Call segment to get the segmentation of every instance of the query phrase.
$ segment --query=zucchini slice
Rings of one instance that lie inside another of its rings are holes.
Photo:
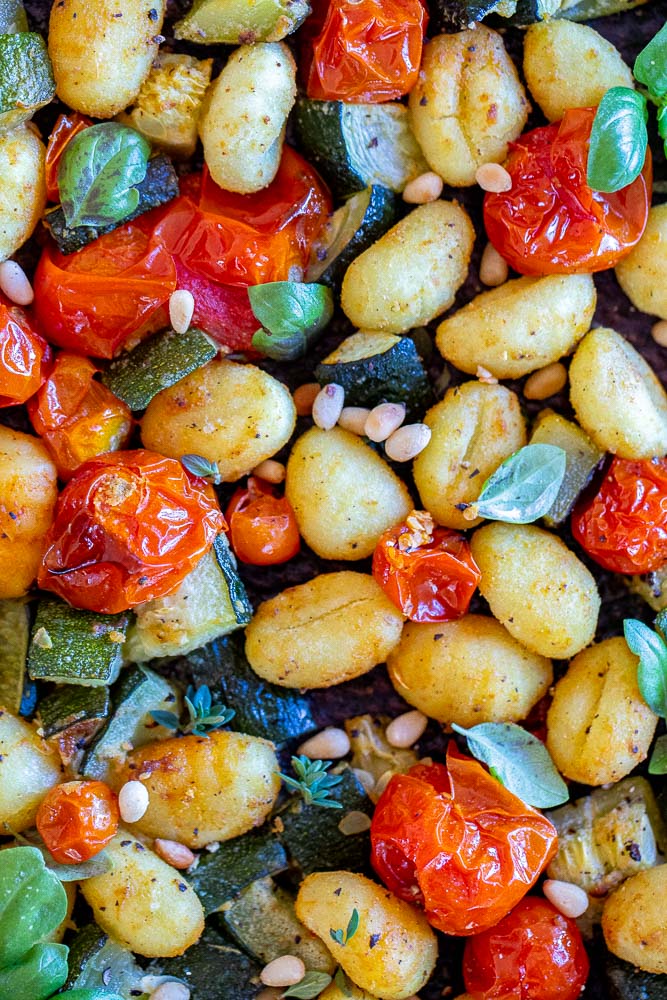
[[[658,612],[667,609],[667,566],[647,574],[632,576],[625,578],[628,589],[642,598],[654,610]]]
[[[607,1000],[667,1000],[667,976],[645,972],[615,956],[608,951],[605,957],[605,983],[608,988]]]
[[[39,602],[31,635],[28,654],[28,670],[30,679],[93,686],[108,685],[117,679],[122,663],[122,646],[125,642],[130,613],[107,615],[76,609],[56,598],[44,597]]]
[[[0,705],[15,714],[19,714],[24,694],[26,679],[26,664],[30,630],[28,605],[24,599],[6,599],[0,601]]]
[[[55,95],[55,83],[46,44],[39,33],[24,31],[0,34],[0,135],[6,134],[31,118],[35,112],[53,99]]]
[[[79,989],[103,990],[115,993],[128,999],[142,994],[141,982],[144,972],[137,964],[132,953],[108,936],[95,924],[88,924],[78,932],[71,943],[68,959],[69,973],[64,989]]]
[[[208,925],[198,942],[189,948],[184,955],[175,958],[154,960],[145,971],[151,975],[168,975],[183,981],[190,988],[192,1000],[254,1000],[260,990],[259,977],[261,966],[240,950],[227,938]]]
[[[23,32],[28,32],[29,28],[27,16],[23,3],[19,0],[0,0],[0,34],[7,34]]]
[[[647,2],[647,0],[517,0],[515,13],[510,16],[509,22],[514,25],[525,26],[550,17],[563,18],[578,21],[584,21],[626,11]]]
[[[467,29],[491,14],[497,13],[507,17],[515,13],[517,5],[517,0],[430,0],[429,9],[431,16],[430,29],[433,34],[458,32]]]
[[[547,410],[540,414],[533,430],[530,443],[550,444],[562,448],[566,453],[566,469],[564,478],[553,505],[543,519],[547,527],[557,527],[568,517],[579,495],[590,481],[604,454],[578,425],[553,412]]]
[[[40,700],[38,708],[41,727],[46,739],[56,745],[65,766],[80,762],[83,753],[107,722],[111,711],[111,701],[108,687],[83,687],[79,685],[61,685],[53,692]]]
[[[429,169],[411,129],[408,109],[400,104],[351,104],[338,101],[317,101],[304,98],[298,101],[295,109],[297,129],[306,158],[318,168],[337,196],[342,197],[377,184],[400,194],[408,182]]]
[[[270,41],[279,41],[298,28],[312,10],[307,0],[254,0],[250,3],[246,0],[195,0],[191,10],[175,25],[174,38],[204,44],[222,44],[239,45]]]
[[[258,830],[222,843],[215,852],[203,852],[195,869],[189,873],[189,880],[201,902],[207,915],[213,913],[232,901],[245,887],[259,879],[284,871],[288,865],[286,853],[279,839],[268,827]]]

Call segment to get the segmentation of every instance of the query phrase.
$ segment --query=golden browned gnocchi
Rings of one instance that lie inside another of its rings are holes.
[[[620,285],[635,307],[641,311],[667,319],[667,289],[664,278],[667,267],[667,204],[661,204],[650,209],[646,228],[637,246],[616,265],[616,275]]]
[[[23,125],[0,137],[0,175],[3,179],[0,189],[0,261],[4,261],[20,248],[31,235],[44,211],[46,203],[45,168],[45,147],[31,127]]]
[[[59,755],[37,733],[36,728],[4,709],[0,709],[0,831],[18,833],[33,826],[38,807],[46,792],[62,780],[62,767]]]
[[[661,864],[631,876],[606,899],[602,916],[602,928],[606,945],[611,952],[633,966],[648,972],[659,974],[667,974],[667,914],[665,910],[665,897],[667,893],[667,864]]]

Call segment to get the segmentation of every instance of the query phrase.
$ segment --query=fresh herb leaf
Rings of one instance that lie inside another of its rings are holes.
[[[667,22],[648,44],[640,52],[636,58],[633,70],[635,78],[645,85],[652,97],[658,100],[667,97]]]
[[[358,910],[354,908],[350,917],[346,930],[330,928],[330,936],[339,945],[344,946],[350,941],[357,931],[359,924],[359,915]]]
[[[102,226],[120,222],[135,210],[139,202],[139,194],[135,186],[144,179],[150,154],[150,145],[139,133],[132,129],[114,122],[104,122],[83,130],[68,143],[62,157],[58,171],[58,183],[63,211],[68,226]]]
[[[175,713],[156,710],[149,713],[155,722],[164,727],[175,731],[179,729],[180,723],[179,717]]]
[[[65,918],[67,910],[67,896],[57,876],[46,868],[43,855],[37,847],[21,846],[0,851],[0,967],[15,965],[38,942],[46,935],[50,934]]]
[[[587,167],[587,184],[594,190],[608,193],[617,191],[632,183],[640,174],[645,162],[648,139],[646,124],[648,115],[645,98],[638,92],[626,87],[613,87],[604,94],[597,110],[591,131]]]
[[[101,851],[91,859],[77,864],[68,865],[56,863],[51,856],[45,857],[46,867],[55,874],[61,882],[81,881],[108,873],[113,870],[113,862],[107,852]]]
[[[548,512],[557,497],[565,473],[566,463],[566,453],[561,447],[545,444],[531,444],[522,448],[503,462],[484,484],[478,500],[468,507],[473,519],[478,516],[493,520],[522,524],[534,522]]]
[[[319,284],[282,281],[249,286],[248,291],[251,308],[261,327],[252,337],[252,346],[270,358],[280,361],[292,360],[304,355],[319,333],[327,326],[333,314],[333,295],[330,288]]]
[[[564,803],[569,797],[568,789],[558,772],[544,744],[534,736],[519,726],[512,723],[483,723],[468,729],[453,724],[452,729],[466,737],[470,751],[476,758],[489,766],[507,789],[529,805],[541,808],[549,808]]]
[[[667,717],[667,644],[662,636],[637,619],[626,619],[623,624],[625,639],[630,650],[639,657],[639,662],[637,674],[640,691],[644,699],[653,712],[662,717]]]
[[[215,484],[219,484],[221,480],[218,464],[210,461],[202,456],[195,454],[186,454],[181,457],[181,463],[185,469],[193,475],[203,478],[208,479]]]
[[[343,780],[340,775],[330,775],[326,773],[332,761],[312,760],[303,755],[291,757],[291,762],[296,778],[291,777],[279,772],[280,776],[285,784],[302,795],[306,804],[313,804],[328,808],[342,809],[342,804],[329,798],[329,791]]]
[[[153,710],[150,714],[153,720],[169,729],[178,730],[183,734],[192,734],[200,736],[207,736],[209,732],[228,724],[235,716],[235,710],[231,709],[220,703],[213,704],[210,690],[205,684],[196,689],[190,684],[183,700],[189,716],[189,722],[182,726],[179,719],[174,713]]]
[[[332,978],[329,974],[315,970],[306,972],[302,980],[298,983],[290,987],[279,996],[282,998],[299,998],[299,1000],[311,1000],[319,995],[331,982]]]
[[[660,775],[667,774],[667,734],[658,737],[656,741],[648,766],[648,773],[655,775]]]
[[[345,944],[344,939],[344,933],[342,928],[336,929],[330,928],[330,935],[334,942],[342,946]]]
[[[66,945],[41,942],[36,944],[12,966],[0,968],[0,997],[4,998],[17,997],[23,1000],[30,998],[48,998],[65,983],[68,975],[67,955],[69,950]]]
[[[335,974],[334,980],[335,984],[344,997],[353,998],[353,993],[350,987],[349,982],[342,968],[339,966]]]

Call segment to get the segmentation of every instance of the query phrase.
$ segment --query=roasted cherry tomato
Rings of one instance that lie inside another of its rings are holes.
[[[340,100],[352,103],[374,103],[398,98],[408,93],[416,83],[421,59],[423,39],[427,23],[427,12],[421,0],[331,0],[321,31],[314,40],[307,82],[308,97],[323,100]]]
[[[232,497],[225,514],[229,527],[231,546],[238,559],[243,562],[254,565],[273,565],[286,562],[299,552],[300,540],[295,514],[288,500],[275,496],[271,485],[255,477],[249,477],[246,488],[238,488]]]
[[[55,520],[46,537],[45,553],[38,575],[39,587],[56,593],[75,607],[106,613],[116,613],[173,591],[211,546],[216,535],[226,526],[211,488],[203,480],[189,475],[178,461],[142,449],[102,455],[85,463],[75,474],[58,498]]]
[[[649,151],[641,174],[633,183],[615,193],[594,192],[586,183],[588,149],[595,108],[568,110],[561,122],[527,132],[511,145],[506,167],[512,178],[511,190],[500,193],[487,193],[484,200],[484,220],[489,240],[512,268],[525,275],[542,275],[552,273],[590,273],[610,268],[630,252],[644,232],[651,200],[652,169]]]
[[[36,330],[24,311],[6,298],[0,292],[0,407],[23,403],[37,391],[46,377],[51,360],[51,351],[47,343]]]
[[[540,813],[524,803],[498,782],[476,760],[459,754],[451,744],[447,754],[447,767],[441,764],[416,765],[405,775],[394,775],[377,803],[371,826],[372,865],[390,890],[403,899],[423,907],[430,924],[445,933],[457,935],[476,934],[496,924],[527,893],[557,850],[556,828]]]
[[[465,945],[463,971],[466,989],[472,1000],[577,1000],[588,977],[589,962],[579,929],[574,921],[564,916],[547,900],[536,897],[527,897],[520,901],[514,909],[493,928],[469,939]]]
[[[613,572],[628,574],[644,574],[661,568],[667,561],[667,458],[637,460],[614,457],[596,495],[582,499],[575,508],[571,521],[573,535],[585,551],[603,568]]]
[[[95,378],[98,369],[86,358],[63,352],[57,358],[49,377],[28,404],[28,412],[35,431],[42,437],[56,464],[60,478],[69,479],[76,469],[87,460],[105,452],[118,450],[126,444],[132,428],[132,416],[129,407]]]
[[[58,182],[58,170],[61,158],[66,146],[75,135],[93,124],[92,120],[77,112],[60,115],[48,140],[45,164],[45,173],[47,196],[50,202],[60,202]]]
[[[481,575],[463,535],[453,530],[435,526],[428,512],[415,511],[402,523],[386,531],[379,539],[373,557],[372,570],[373,576],[393,603],[413,622],[440,622],[456,619],[466,612]]]
[[[48,791],[38,810],[36,820],[37,829],[49,851],[56,861],[62,864],[76,864],[90,859],[100,852],[116,834],[119,822],[119,813],[116,796],[107,785],[99,781],[70,781],[56,786]]]

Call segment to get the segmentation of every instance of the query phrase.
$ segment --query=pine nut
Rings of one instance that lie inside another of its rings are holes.
[[[144,816],[149,804],[149,796],[148,791],[144,785],[139,781],[135,780],[130,780],[123,785],[120,790],[118,796],[118,803],[120,815],[123,821],[127,823],[132,823],[136,822]]]
[[[312,411],[313,404],[322,387],[317,383],[309,383],[299,386],[293,393],[293,400],[298,416],[310,416]]]
[[[443,189],[443,180],[436,172],[428,171],[408,182],[403,191],[403,199],[406,203],[413,204],[423,204],[435,201],[440,197]]]
[[[22,267],[14,260],[5,260],[0,265],[0,289],[14,303],[22,306],[31,304],[35,298],[32,286]]]
[[[428,723],[428,717],[416,709],[405,713],[393,719],[386,728],[385,736],[390,745],[397,748],[409,748],[423,735]]]
[[[651,332],[652,337],[656,343],[663,347],[667,347],[667,320],[660,320],[653,325]]]
[[[286,472],[285,465],[272,459],[267,459],[262,462],[253,470],[251,474],[270,483],[275,484],[281,483],[285,480]]]
[[[581,916],[588,909],[589,901],[587,893],[576,884],[558,880],[547,879],[543,885],[543,891],[545,896],[564,916],[574,918]]]
[[[491,287],[496,287],[502,285],[507,280],[509,272],[509,267],[505,260],[489,241],[484,249],[480,263],[479,274],[480,281],[485,285]]]
[[[187,332],[193,317],[195,302],[194,298],[191,292],[185,289],[177,289],[171,295],[169,301],[169,314],[171,326],[176,333],[182,334]]]
[[[403,403],[382,403],[372,409],[365,423],[365,434],[371,441],[380,442],[387,440],[402,424],[405,418],[406,409]]]
[[[409,424],[401,427],[390,436],[385,443],[385,452],[388,458],[397,462],[406,462],[411,460],[426,448],[431,438],[431,430],[426,424]]]
[[[365,790],[368,795],[375,789],[375,780],[370,771],[358,768],[351,768],[352,772]]]
[[[181,983],[171,982],[164,982],[150,995],[152,1000],[189,1000],[191,993],[187,986]]]
[[[512,180],[511,176],[505,168],[499,164],[495,163],[485,163],[478,168],[475,175],[476,182],[483,191],[494,193],[501,193],[511,190],[512,186]]]
[[[313,759],[337,759],[346,755],[351,749],[350,739],[344,730],[333,727],[329,727],[305,741],[298,749],[298,753]]]
[[[339,426],[347,430],[360,436],[364,436],[366,421],[371,411],[369,409],[360,407],[344,407],[341,412],[338,422]]]
[[[488,369],[478,364],[476,372],[476,376],[478,380],[486,384],[498,384],[498,378],[493,375]]]
[[[561,362],[555,362],[535,372],[526,380],[523,390],[524,398],[532,400],[544,400],[561,391],[567,382],[567,371]]]
[[[319,391],[313,403],[312,410],[312,417],[314,422],[320,429],[329,430],[335,426],[339,418],[343,408],[345,394],[342,387],[334,383],[330,383]]]
[[[381,796],[390,781],[396,772],[390,769],[382,774],[375,784],[374,795],[375,802]]]
[[[294,985],[302,980],[306,971],[304,963],[299,957],[291,955],[284,955],[268,963],[262,970],[260,974],[260,980],[265,986],[284,987]]]
[[[158,838],[154,842],[154,850],[162,859],[176,869],[183,870],[189,868],[195,860],[195,854],[184,844],[175,841]]]
[[[338,824],[339,831],[345,836],[349,836],[359,834],[371,828],[371,819],[367,814],[357,810],[353,810],[345,815]]]

